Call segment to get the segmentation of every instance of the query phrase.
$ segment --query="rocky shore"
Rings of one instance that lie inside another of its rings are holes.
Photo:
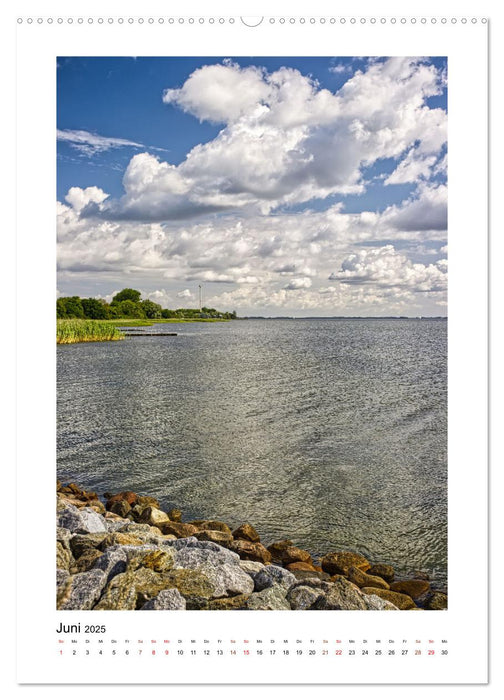
[[[414,572],[410,578],[398,579],[392,566],[384,563],[371,563],[359,553],[347,551],[330,552],[317,561],[306,551],[285,540],[264,546],[252,524],[244,523],[233,531],[226,523],[216,520],[182,521],[182,514],[177,508],[165,513],[156,499],[131,492],[104,495],[105,504],[96,493],[86,491],[72,483],[65,486],[57,482],[57,608],[63,610],[390,610],[441,610],[447,608],[447,592],[433,589],[426,573]]]

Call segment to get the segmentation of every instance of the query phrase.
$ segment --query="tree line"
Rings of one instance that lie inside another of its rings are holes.
[[[56,304],[57,318],[64,319],[74,318],[103,320],[125,318],[135,319],[140,318],[155,319],[182,318],[180,319],[197,318],[237,319],[236,312],[220,312],[213,308],[205,307],[201,309],[188,309],[180,308],[175,310],[164,308],[160,305],[148,299],[142,300],[140,291],[129,288],[125,288],[116,294],[110,303],[102,299],[92,298],[82,298],[78,296],[62,297],[58,298]]]

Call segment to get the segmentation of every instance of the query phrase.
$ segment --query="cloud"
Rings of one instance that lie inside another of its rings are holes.
[[[183,290],[182,290],[177,293],[177,298],[186,299],[193,299],[194,297],[193,293],[187,288]]]
[[[433,264],[426,265],[418,263],[413,263],[402,254],[396,251],[391,244],[380,248],[365,249],[356,253],[349,255],[342,263],[339,271],[330,275],[329,280],[337,280],[345,284],[374,285],[379,287],[400,288],[406,288],[411,292],[440,292],[445,290],[447,285],[447,260],[440,260]]]
[[[70,146],[85,155],[90,157],[96,154],[116,148],[127,147],[144,148],[143,144],[137,143],[126,139],[110,137],[106,137],[83,130],[57,129],[57,141],[69,142]]]
[[[447,206],[448,190],[446,185],[431,186],[426,184],[419,186],[415,195],[402,203],[400,207],[394,205],[386,209],[383,215],[383,222],[389,224],[393,229],[405,231],[445,231],[447,227]]]
[[[290,290],[309,289],[312,285],[312,280],[307,277],[301,277],[299,278],[295,278],[291,279],[289,283],[283,288]]]
[[[365,70],[357,70],[336,93],[321,88],[317,81],[293,68],[284,67],[271,73],[254,66],[243,68],[232,62],[203,66],[192,73],[180,88],[167,88],[163,95],[164,103],[180,108],[201,120],[217,121],[224,124],[217,136],[208,142],[197,144],[177,166],[147,153],[139,153],[132,158],[123,178],[124,197],[92,206],[84,215],[119,220],[150,221],[174,221],[231,210],[268,214],[280,206],[304,203],[316,198],[364,192],[366,185],[362,177],[362,170],[383,158],[398,158],[406,152],[406,159],[389,178],[389,182],[404,182],[416,177],[427,178],[446,140],[446,114],[444,110],[428,108],[426,99],[441,92],[443,85],[442,73],[433,66],[415,58],[392,58],[368,64]]]

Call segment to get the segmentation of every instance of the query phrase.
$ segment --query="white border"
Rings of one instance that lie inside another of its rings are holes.
[[[486,28],[482,25],[369,25],[319,26],[293,25],[280,34],[277,25],[261,25],[261,34],[237,24],[179,25],[167,36],[167,24],[138,28],[138,24],[107,27],[95,25],[20,25],[18,36],[18,308],[30,308],[36,288],[41,299],[51,300],[46,311],[30,318],[30,325],[18,326],[19,404],[18,486],[24,510],[53,502],[54,446],[54,414],[55,361],[53,301],[55,294],[54,260],[55,144],[55,55],[299,55],[299,45],[305,55],[449,55],[449,217],[450,269],[449,292],[449,492],[450,526],[449,557],[450,609],[447,613],[415,615],[413,624],[411,613],[375,614],[338,613],[339,636],[373,636],[372,627],[397,638],[409,627],[407,635],[450,639],[449,662],[426,668],[404,663],[392,673],[367,666],[360,671],[348,664],[338,669],[292,667],[280,678],[277,666],[255,670],[238,667],[225,670],[228,682],[253,681],[259,674],[262,682],[306,682],[307,673],[325,682],[356,682],[364,670],[367,682],[484,682],[486,677],[486,591],[482,572],[486,571],[486,399]],[[26,682],[70,682],[89,677],[89,669],[62,669],[54,663],[53,628],[62,615],[46,607],[54,599],[53,564],[54,523],[50,507],[49,513],[37,522],[37,548],[29,558],[20,557],[19,598],[24,603],[19,622],[19,680]],[[334,618],[318,613],[286,614],[269,612],[255,615],[246,629],[276,627],[280,619],[283,631],[294,625],[290,637],[298,635],[300,625],[306,626],[311,637],[320,624],[323,638]],[[228,626],[233,636],[240,613],[184,613],[183,626],[194,618],[200,638],[211,619],[211,628]],[[94,682],[138,682],[138,668],[117,666],[94,670]],[[471,568],[478,570],[478,596],[468,605],[466,552],[470,551]],[[17,523],[21,547],[33,539],[33,520],[21,517]],[[120,624],[112,617],[115,635],[133,619],[129,613],[120,613]],[[166,671],[148,668],[151,682],[166,682]],[[28,570],[47,571],[35,591]],[[36,639],[40,653],[36,660],[26,647],[26,638]],[[188,680],[188,669],[178,677],[173,669],[170,682]],[[222,673],[214,677],[210,668],[203,682],[222,681]],[[35,337],[38,363],[32,362]],[[134,612],[135,625],[141,625],[141,616]],[[468,645],[468,628],[474,641]],[[477,282],[467,286],[468,276]],[[474,231],[481,232],[477,245]]]

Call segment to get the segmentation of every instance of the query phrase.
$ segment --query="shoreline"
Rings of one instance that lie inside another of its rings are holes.
[[[183,521],[181,511],[175,508],[166,513],[161,508],[157,499],[127,491],[99,496],[72,483],[65,486],[57,481],[57,610],[439,610],[448,609],[446,590],[434,587],[426,573],[416,571],[409,577],[399,577],[389,564],[370,561],[357,552],[348,551],[328,552],[318,560],[307,551],[298,547],[289,539],[263,545],[259,534],[250,523],[244,523],[233,530],[224,522],[217,520],[199,520]]]

